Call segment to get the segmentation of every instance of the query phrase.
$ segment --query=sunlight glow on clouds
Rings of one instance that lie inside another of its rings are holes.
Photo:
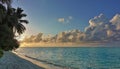
[[[100,16],[95,16],[95,17],[89,20],[90,26],[94,27],[97,26],[110,22],[109,21],[103,14],[98,15]]]
[[[101,14],[100,15],[93,18],[89,20],[89,26],[86,27],[84,32],[80,32],[82,31],[76,29],[72,30],[66,31],[61,32],[53,36],[44,36],[44,34],[42,33],[36,34],[38,35],[33,35],[28,38],[25,38],[23,41],[23,43],[42,43],[42,44],[46,43],[50,44],[48,43],[55,43],[55,44],[59,43],[57,44],[62,43],[70,43],[68,44],[72,43],[87,42],[85,43],[90,42],[96,42],[94,41],[101,42],[116,42],[120,41],[120,15],[118,14],[116,14],[110,21],[108,18],[107,19],[105,15]],[[60,18],[59,20],[60,22],[64,22],[65,20],[64,18]],[[69,16],[68,19],[71,20],[72,18],[72,16]]]
[[[120,15],[118,14],[117,14],[113,17],[114,18],[109,21],[114,25],[116,25],[116,29],[119,30],[120,30]]]

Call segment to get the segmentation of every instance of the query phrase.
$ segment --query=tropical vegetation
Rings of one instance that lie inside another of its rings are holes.
[[[24,17],[28,16],[22,12],[24,11],[23,9],[18,7],[19,8],[14,8],[11,6],[12,0],[0,0],[0,56],[4,53],[1,51],[5,51],[14,50],[18,48],[20,44],[19,43],[15,38],[16,36],[17,38],[16,34],[20,35],[23,34],[26,29],[24,25],[23,24],[23,23],[28,24],[28,21],[27,20],[23,20],[23,16]]]

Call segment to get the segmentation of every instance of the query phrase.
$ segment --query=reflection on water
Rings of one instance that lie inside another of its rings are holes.
[[[116,48],[110,47],[111,48],[104,47],[98,48],[92,47],[90,48],[21,48],[17,50],[18,52],[34,58],[45,61],[50,64],[53,64],[59,66],[66,67],[70,67],[72,69],[120,69],[120,48]]]

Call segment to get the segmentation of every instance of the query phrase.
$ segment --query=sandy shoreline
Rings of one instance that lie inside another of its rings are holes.
[[[43,63],[29,58],[24,56],[25,55],[21,55],[14,52],[4,52],[4,54],[2,58],[0,58],[0,69],[68,69],[66,68],[61,68],[56,66]]]

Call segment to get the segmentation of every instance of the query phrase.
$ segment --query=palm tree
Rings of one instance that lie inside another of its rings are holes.
[[[15,33],[18,33],[19,35],[23,33],[26,29],[24,25],[23,24],[23,23],[28,24],[28,21],[23,19],[23,17],[26,17],[27,15],[23,13],[24,10],[18,7],[17,9],[11,7],[12,0],[0,0],[0,49],[1,49],[6,51],[15,49],[19,47],[19,42],[13,37],[15,37]],[[2,53],[0,50],[0,57]],[[7,9],[6,7],[7,5]],[[4,4],[6,5],[3,5]]]
[[[23,24],[23,23],[28,24],[28,21],[21,18],[28,16],[26,14],[22,13],[24,11],[20,8],[18,8],[16,9],[12,8],[8,10],[7,15],[8,15],[6,21],[7,19],[7,23],[11,30],[12,29],[15,35],[16,31],[19,35],[23,33],[26,29],[24,25]]]
[[[28,24],[28,21],[23,19],[23,17],[24,17],[28,16],[22,12],[25,11],[20,8],[16,8],[18,9],[13,8],[9,5],[11,5],[11,1],[13,0],[0,0],[1,4],[0,2],[0,49],[8,51],[9,50],[11,50],[15,49],[19,47],[19,43],[15,38],[14,40],[15,34],[16,33],[20,34],[19,35],[23,33],[26,29],[24,25],[23,24],[23,23]],[[7,6],[7,8],[3,5],[4,4],[8,5]]]
[[[2,6],[2,9],[4,7],[5,10],[5,7],[2,4],[6,4],[7,5],[6,15],[5,14],[3,14],[3,12],[2,13],[0,13],[0,17],[1,19],[0,19],[0,23],[4,23],[4,24],[7,23],[8,25],[13,31],[15,35],[16,31],[19,35],[22,34],[26,29],[25,26],[22,23],[26,23],[26,24],[29,22],[27,20],[22,20],[22,17],[26,17],[27,15],[22,13],[24,11],[21,8],[18,8],[16,9],[11,7],[11,4],[13,0],[0,0],[1,3],[2,3],[1,6]],[[2,19],[3,18],[3,16],[6,18]],[[2,14],[4,15],[2,16]],[[1,9],[0,10],[1,11]],[[1,22],[1,21],[3,21]],[[1,17],[2,17],[2,18]]]

